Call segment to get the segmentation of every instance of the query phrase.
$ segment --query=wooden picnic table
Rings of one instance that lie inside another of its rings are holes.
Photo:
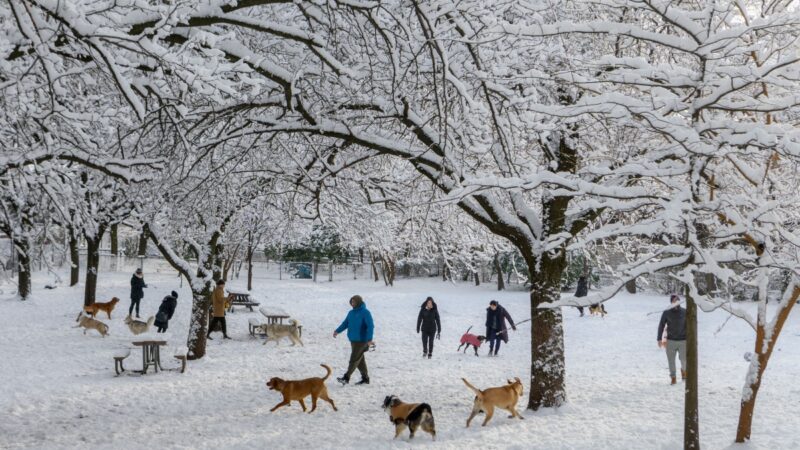
[[[133,341],[132,345],[142,347],[142,353],[143,367],[141,371],[136,371],[146,375],[148,367],[153,366],[156,373],[161,369],[160,354],[160,347],[165,345],[168,343],[163,340],[143,340],[139,341]]]
[[[266,309],[262,307],[258,310],[267,318],[267,324],[282,324],[284,319],[289,319],[290,317],[287,313],[279,309]]]
[[[260,303],[252,301],[249,293],[233,291],[228,291],[229,295],[230,305],[228,311],[232,313],[234,306],[246,306],[253,313],[253,306],[259,306]]]

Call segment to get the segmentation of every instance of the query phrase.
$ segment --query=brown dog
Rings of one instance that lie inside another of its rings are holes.
[[[266,384],[270,390],[280,391],[284,399],[269,411],[272,412],[285,405],[289,405],[291,401],[298,401],[305,413],[307,408],[304,403],[304,398],[311,394],[312,400],[312,407],[309,413],[313,412],[316,409],[318,397],[330,403],[334,411],[338,411],[332,399],[329,398],[327,388],[323,382],[328,379],[332,372],[331,368],[324,364],[320,365],[327,370],[327,374],[322,378],[317,377],[298,380],[286,380],[276,377],[271,378]]]
[[[96,317],[99,311],[104,311],[107,313],[108,319],[111,319],[111,313],[115,307],[118,302],[120,301],[117,297],[113,297],[111,301],[103,303],[101,302],[96,302],[90,305],[84,306],[84,310],[88,315],[89,313],[92,317]]]
[[[495,408],[505,409],[512,414],[508,418],[516,417],[520,419],[524,419],[516,410],[516,405],[520,396],[523,394],[523,386],[519,378],[515,377],[514,381],[508,380],[508,385],[499,387],[489,388],[483,391],[470,384],[466,379],[462,378],[463,382],[476,394],[474,401],[472,412],[467,420],[466,426],[469,427],[472,419],[482,411],[487,414],[482,426],[486,426],[493,416]]]

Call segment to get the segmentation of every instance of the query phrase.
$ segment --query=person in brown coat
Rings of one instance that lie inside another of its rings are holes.
[[[220,322],[224,339],[230,339],[227,333],[225,314],[225,308],[226,298],[224,292],[225,280],[219,280],[216,287],[213,292],[212,297],[213,313],[213,317],[209,324],[207,339],[212,339],[210,335],[216,324]]]

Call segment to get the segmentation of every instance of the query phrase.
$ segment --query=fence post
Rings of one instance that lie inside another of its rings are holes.
[[[279,260],[279,266],[278,264],[279,270],[279,280],[282,280],[282,260],[283,259]]]
[[[330,260],[329,263],[329,282],[332,282],[333,280],[333,260]]]
[[[354,280],[357,280],[357,267],[355,263],[353,265],[353,274]]]

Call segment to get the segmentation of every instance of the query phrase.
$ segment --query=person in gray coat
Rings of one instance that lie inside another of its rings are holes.
[[[657,338],[659,347],[665,348],[668,362],[671,380],[671,384],[676,384],[676,370],[675,357],[678,353],[681,365],[681,373],[682,379],[686,380],[686,310],[680,306],[680,297],[674,294],[670,297],[671,307],[663,312],[659,324]],[[664,333],[666,327],[666,340],[664,340]]]

